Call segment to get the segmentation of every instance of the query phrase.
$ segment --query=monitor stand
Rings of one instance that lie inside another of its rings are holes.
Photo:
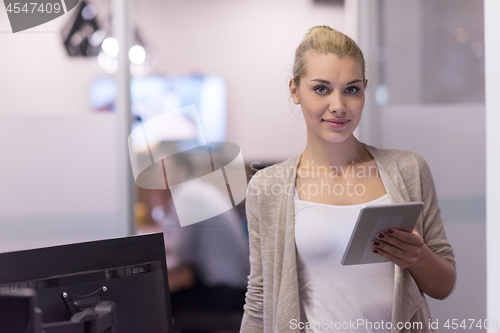
[[[20,289],[6,293],[0,293],[0,310],[2,314],[0,317],[0,327],[13,329],[15,331],[20,331],[32,333],[116,333],[116,306],[114,302],[110,301],[102,301],[91,307],[82,309],[72,315],[71,319],[67,321],[48,323],[42,323],[42,311],[38,306],[37,296],[35,290],[31,289]]]
[[[116,307],[114,302],[108,301],[101,301],[94,308],[84,309],[74,314],[69,321],[65,321],[42,324],[42,332],[47,333],[116,333]]]

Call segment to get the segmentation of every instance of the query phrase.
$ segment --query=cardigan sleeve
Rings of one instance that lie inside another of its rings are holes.
[[[451,290],[443,299],[447,298],[453,291],[456,285],[456,265],[453,248],[452,248],[447,239],[444,228],[433,178],[429,167],[424,158],[417,154],[415,154],[417,159],[420,171],[421,188],[422,194],[422,201],[424,202],[423,213],[423,235],[424,241],[430,250],[449,261],[455,269],[455,282]]]
[[[251,179],[248,185],[246,200],[246,210],[248,225],[250,256],[250,274],[248,278],[248,288],[245,301],[244,309],[244,313],[241,324],[240,333],[261,333],[264,331],[263,324],[263,276],[260,237],[259,216],[258,207],[258,195],[259,189],[256,187],[258,182],[255,174]]]

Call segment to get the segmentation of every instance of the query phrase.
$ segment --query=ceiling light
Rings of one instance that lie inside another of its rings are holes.
[[[132,62],[136,64],[140,64],[144,62],[146,57],[146,55],[145,51],[143,47],[139,45],[136,45],[132,47],[129,52],[129,57]]]
[[[102,49],[105,53],[111,57],[115,57],[118,55],[119,49],[118,41],[114,38],[112,37],[108,37],[103,40],[102,45]]]

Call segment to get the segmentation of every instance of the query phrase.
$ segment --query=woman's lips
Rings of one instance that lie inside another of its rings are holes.
[[[345,127],[349,120],[350,119],[323,119],[323,121],[327,123],[331,128],[341,128]]]

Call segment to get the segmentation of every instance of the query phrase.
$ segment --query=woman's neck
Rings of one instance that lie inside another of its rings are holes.
[[[368,161],[373,158],[360,142],[351,134],[344,142],[333,143],[324,141],[308,140],[300,161],[300,165],[306,167],[322,166],[342,168],[355,163],[360,163]]]

